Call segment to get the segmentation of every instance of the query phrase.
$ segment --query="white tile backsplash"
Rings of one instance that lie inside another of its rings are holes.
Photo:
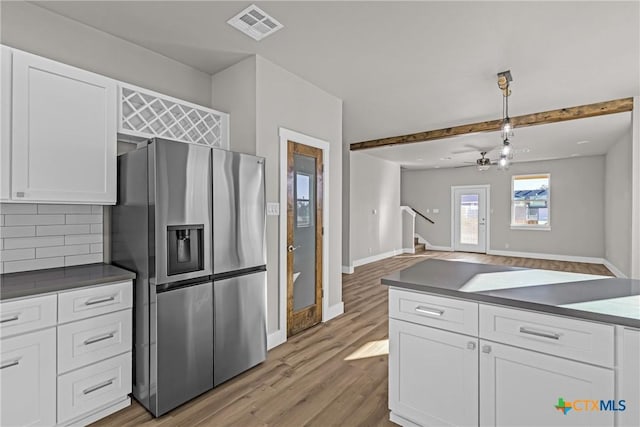
[[[102,213],[98,214],[86,215],[66,214],[66,224],[102,224]]]
[[[51,215],[45,214],[41,215],[35,214],[17,214],[15,215],[5,215],[5,226],[37,225],[52,225],[65,224],[65,215]]]
[[[102,243],[103,239],[102,234],[85,234],[83,235],[69,235],[65,236],[65,244],[68,245],[81,244]]]
[[[38,206],[38,214],[88,214],[92,213],[92,205],[68,205],[46,204],[42,204]]]
[[[70,256],[65,256],[64,258],[65,262],[65,266],[69,266],[85,264],[101,262],[103,261],[103,253],[95,253],[93,254],[80,255]]]
[[[8,215],[13,214],[37,214],[37,210],[38,204],[0,204],[0,213]]]
[[[7,273],[48,268],[103,262],[103,206],[95,205],[25,204],[0,204],[0,273]]]
[[[35,236],[36,234],[36,226],[14,226],[10,227],[4,226],[6,227],[0,227],[0,238],[28,237]]]
[[[38,226],[36,230],[36,235],[39,236],[64,235],[81,234],[87,234],[91,233],[91,228],[89,224],[78,224],[76,225],[62,225],[42,226]]]
[[[6,249],[31,248],[45,247],[52,246],[60,246],[65,244],[65,236],[49,236],[47,237],[36,237],[14,238],[8,238],[4,239],[4,244]]]

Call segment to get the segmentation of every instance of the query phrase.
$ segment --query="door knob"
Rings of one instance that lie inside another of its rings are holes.
[[[289,253],[290,252],[294,252],[297,248],[298,250],[299,246],[295,246],[295,248],[293,245],[289,245],[287,249]]]

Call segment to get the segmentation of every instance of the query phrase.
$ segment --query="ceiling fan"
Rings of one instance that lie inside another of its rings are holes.
[[[476,164],[479,171],[485,171],[489,169],[490,169],[491,165],[495,165],[499,164],[497,162],[486,157],[487,153],[487,151],[483,151],[481,152],[480,153],[481,157],[479,158],[474,162],[464,162],[467,163]]]

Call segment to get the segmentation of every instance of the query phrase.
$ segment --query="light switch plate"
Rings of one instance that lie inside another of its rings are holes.
[[[438,214],[439,213],[439,209],[435,208],[434,207],[433,212],[434,214]]]
[[[280,212],[280,204],[276,202],[271,202],[267,203],[267,215],[272,216],[279,216]]]

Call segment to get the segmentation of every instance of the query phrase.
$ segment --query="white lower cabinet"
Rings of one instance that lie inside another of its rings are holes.
[[[391,419],[404,424],[448,426],[468,426],[477,425],[478,417],[478,342],[477,338],[467,336],[394,319],[390,319],[389,378],[390,387],[389,404],[393,413],[407,420]]]
[[[601,427],[614,425],[614,412],[600,410],[600,399],[608,400],[614,398],[614,374],[613,370],[487,341],[480,340],[480,426],[597,426]],[[576,404],[567,414],[556,408],[559,399]]]
[[[408,292],[390,288],[389,351],[389,396],[390,420],[404,426],[487,426],[514,427],[521,426],[552,427],[579,426],[589,427],[640,426],[640,331],[624,329],[619,359],[614,364],[615,330],[620,327],[524,310],[518,310],[450,298],[437,297],[417,292],[412,297]],[[456,321],[425,320],[414,315],[415,307],[424,307],[435,316],[442,317],[453,309],[463,307],[466,314],[455,317]],[[557,406],[572,406],[566,412]],[[626,411],[619,403],[626,399]],[[476,318],[467,313],[480,313]]]
[[[29,333],[4,339],[1,342],[0,365],[0,381],[1,398],[0,425],[5,426],[51,426],[56,424],[56,362],[55,358],[56,346],[56,328],[51,328]]]

